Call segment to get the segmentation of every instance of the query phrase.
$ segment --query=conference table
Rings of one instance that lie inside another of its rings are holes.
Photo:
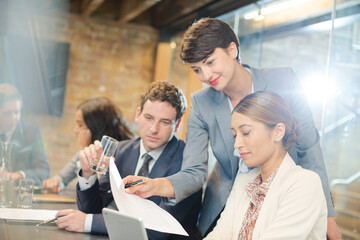
[[[107,236],[95,235],[84,233],[78,233],[70,232],[63,230],[59,229],[55,224],[45,225],[36,227],[36,222],[26,221],[13,221],[4,219],[0,219],[0,240],[65,240],[88,240],[109,239]],[[77,209],[76,203],[72,202],[65,203],[63,202],[48,202],[45,201],[41,202],[34,202],[32,209],[47,209],[51,210],[70,209]],[[68,187],[63,194],[74,199],[76,195],[74,188],[70,188]],[[63,195],[59,195],[59,199],[61,199]]]

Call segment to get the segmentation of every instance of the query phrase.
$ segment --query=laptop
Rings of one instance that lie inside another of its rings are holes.
[[[143,224],[143,221],[139,218],[134,217],[122,214],[119,211],[107,208],[103,208],[102,212],[110,240],[148,240],[147,234]]]

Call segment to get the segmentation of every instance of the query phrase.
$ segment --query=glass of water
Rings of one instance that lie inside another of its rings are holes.
[[[114,159],[114,155],[117,147],[118,145],[118,140],[115,139],[108,136],[104,135],[101,141],[102,153],[99,159],[94,159],[91,166],[91,170],[100,174],[105,175],[106,173],[111,159]]]
[[[18,198],[18,207],[21,208],[31,208],[32,206],[33,193],[34,185],[34,181],[33,179],[25,178],[26,179],[22,179],[19,181]]]
[[[14,145],[10,142],[6,142],[2,141],[0,143],[0,207],[2,208],[6,207],[7,208],[15,207],[13,206],[16,205],[16,197],[15,181],[10,178],[10,173],[12,172],[11,163],[11,153],[12,145]]]

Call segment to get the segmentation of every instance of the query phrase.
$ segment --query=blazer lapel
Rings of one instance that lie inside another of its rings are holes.
[[[151,178],[158,177],[163,177],[167,175],[167,171],[168,167],[171,163],[172,157],[177,148],[179,143],[174,135],[173,138],[169,141],[167,145],[159,157],[149,174],[150,179]]]
[[[129,175],[134,175],[139,157],[140,151],[140,139],[138,139],[133,142],[131,147],[128,148],[126,152],[122,153],[121,161],[119,164],[118,169],[120,173],[123,178]]]
[[[216,90],[216,94],[214,99],[217,104],[218,104],[215,110],[216,112],[216,118],[220,131],[221,134],[223,138],[224,144],[226,147],[226,151],[228,155],[228,159],[230,159],[231,172],[229,175],[233,176],[233,178],[235,177],[238,169],[238,160],[234,155],[234,140],[232,133],[230,129],[231,125],[231,113],[229,104],[228,99],[225,93]],[[223,169],[227,170],[229,169],[225,168]]]
[[[252,76],[252,80],[254,88],[254,92],[262,91],[266,90],[267,86],[267,84],[262,77],[263,76],[258,69],[250,67],[251,66],[245,65],[244,66],[251,70],[250,71]]]
[[[253,233],[253,239],[255,240],[259,238],[267,226],[269,221],[276,213],[278,209],[279,197],[279,187],[281,183],[280,180],[284,174],[287,174],[290,169],[296,166],[294,162],[288,153],[287,153],[284,158],[283,162],[282,162],[278,171],[270,186],[268,193],[265,198],[258,217]]]

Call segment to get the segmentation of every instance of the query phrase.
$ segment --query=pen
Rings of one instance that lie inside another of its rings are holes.
[[[146,178],[142,178],[144,179],[141,179],[137,181],[135,181],[131,183],[126,184],[125,187],[126,188],[136,185],[142,183],[146,181]]]
[[[48,220],[43,221],[37,224],[36,225],[37,228],[38,226],[47,224],[55,222],[59,217],[55,217],[55,218]]]
[[[146,178],[142,178],[144,179],[141,179],[137,181],[135,181],[131,183],[126,184],[125,187],[126,188],[139,184],[146,181]],[[111,193],[111,190],[108,190],[107,193]]]

